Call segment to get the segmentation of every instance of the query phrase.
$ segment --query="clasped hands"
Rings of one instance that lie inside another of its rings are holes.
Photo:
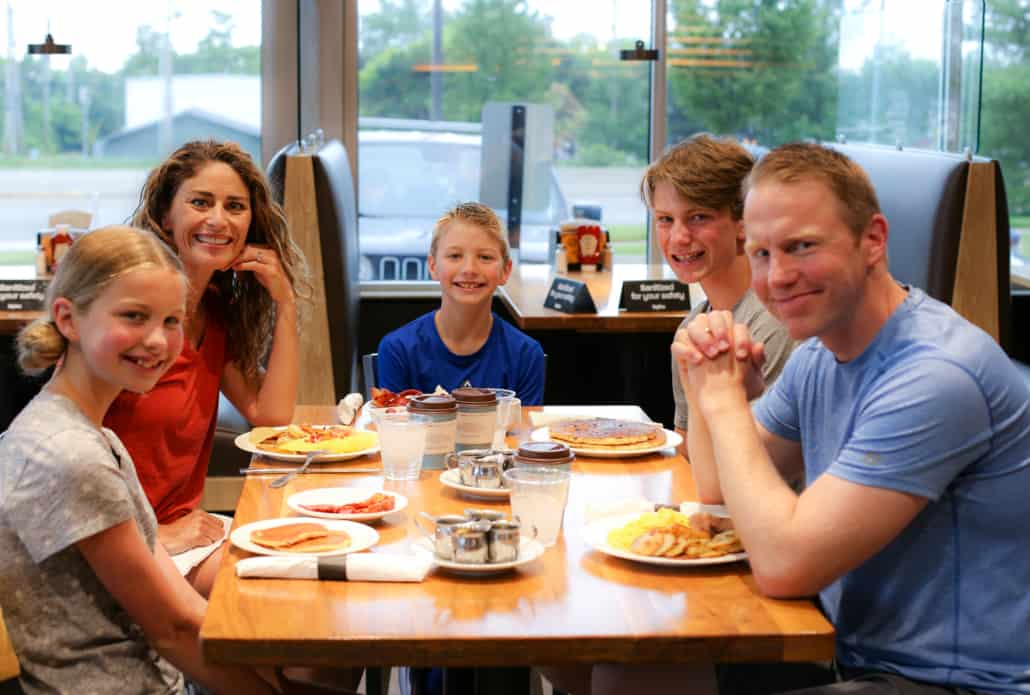
[[[746,402],[754,399],[764,391],[765,384],[761,369],[765,361],[764,343],[753,341],[747,326],[734,322],[732,313],[727,311],[712,311],[698,315],[684,328],[678,330],[671,347],[672,353],[677,362],[684,387],[695,393],[702,411],[717,408],[742,399]]]

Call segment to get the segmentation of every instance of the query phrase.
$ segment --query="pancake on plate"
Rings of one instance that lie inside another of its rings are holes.
[[[341,530],[330,530],[321,523],[300,522],[254,530],[250,535],[250,540],[256,544],[279,551],[305,553],[316,553],[341,549],[350,545],[351,541],[349,534]]]
[[[659,446],[665,442],[665,433],[660,424],[636,421],[597,417],[598,418],[568,420],[555,423],[549,426],[549,434],[552,439],[565,442],[574,448],[642,449]]]
[[[284,454],[302,454],[310,451],[321,450],[336,454],[354,453],[374,447],[378,441],[375,433],[358,430],[346,425],[316,426],[304,424],[298,425],[294,424],[284,428],[258,427],[251,431],[249,437],[251,442],[258,450]]]

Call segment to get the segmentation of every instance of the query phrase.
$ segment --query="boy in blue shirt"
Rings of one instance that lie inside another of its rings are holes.
[[[442,293],[441,309],[426,314],[385,336],[378,346],[378,374],[381,387],[397,392],[411,387],[429,393],[439,385],[450,391],[468,381],[474,386],[514,389],[524,405],[542,405],[545,371],[544,353],[539,343],[493,313],[491,307],[494,290],[508,280],[512,266],[506,235],[500,221],[490,208],[479,203],[461,203],[438,220],[433,233],[428,261],[431,277],[440,282]]]

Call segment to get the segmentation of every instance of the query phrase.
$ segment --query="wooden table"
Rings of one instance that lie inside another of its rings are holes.
[[[669,452],[621,461],[582,458],[575,462],[562,538],[540,558],[509,573],[476,578],[435,571],[422,584],[360,583],[236,578],[233,565],[248,554],[233,547],[224,557],[201,631],[204,656],[211,661],[236,664],[486,666],[606,662],[638,663],[707,660],[719,662],[828,660],[834,653],[834,631],[810,600],[772,600],[758,595],[746,562],[689,569],[664,568],[612,558],[590,549],[582,538],[586,503],[641,495],[656,502],[675,502],[695,497],[689,466],[681,456]],[[409,508],[377,526],[381,539],[374,552],[403,552],[419,536],[411,517],[422,509],[432,514],[459,513],[466,507],[489,507],[509,511],[507,502],[470,501],[438,483],[438,472],[424,472],[418,481],[385,483],[387,488],[408,496]],[[271,490],[266,475],[247,480],[236,514],[236,524],[288,515],[283,499],[298,490],[335,485],[378,486],[384,479],[374,475],[303,475],[281,490]],[[295,421],[328,422],[334,416],[331,407],[299,407]],[[370,459],[358,459],[354,466],[368,467]]]
[[[673,335],[686,312],[620,312],[618,308],[623,280],[675,280],[672,270],[663,265],[625,264],[616,263],[611,271],[595,272],[571,272],[564,275],[569,278],[585,282],[597,308],[597,314],[568,314],[544,308],[544,302],[554,277],[553,268],[546,264],[519,264],[514,270],[508,282],[499,288],[499,296],[511,313],[518,326],[523,330],[555,330],[639,332],[657,332]]]
[[[0,335],[14,335],[24,326],[36,319],[44,316],[44,312],[38,311],[0,311]]]

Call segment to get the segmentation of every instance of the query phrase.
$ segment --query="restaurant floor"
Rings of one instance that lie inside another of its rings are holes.
[[[549,682],[541,677],[540,679],[532,678],[530,695],[552,695],[553,689]],[[389,688],[388,695],[405,695],[409,692],[409,688],[401,689],[398,676],[399,674],[399,669],[392,669]],[[367,693],[363,677],[358,689],[359,693]]]

